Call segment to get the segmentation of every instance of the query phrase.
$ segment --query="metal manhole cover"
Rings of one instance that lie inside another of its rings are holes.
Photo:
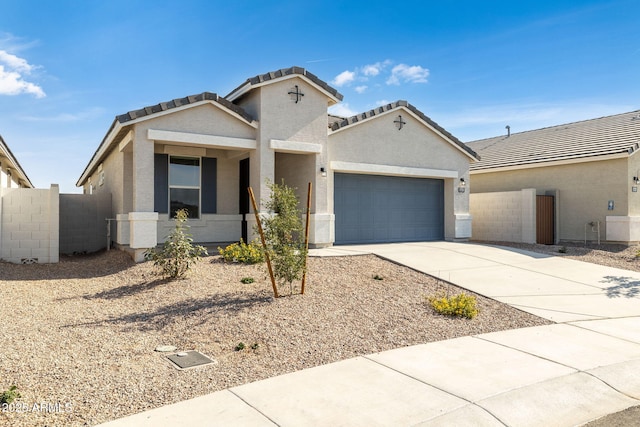
[[[205,365],[215,363],[214,361],[208,357],[197,351],[187,351],[173,354],[166,357],[179,369],[187,369]]]

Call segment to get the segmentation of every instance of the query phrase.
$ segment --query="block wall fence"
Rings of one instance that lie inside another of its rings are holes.
[[[519,191],[476,193],[470,194],[470,213],[473,219],[472,239],[483,241],[496,241],[530,243],[536,243],[536,189],[524,189]]]
[[[15,188],[7,188],[0,190],[0,258],[5,261],[16,263],[55,263],[59,261],[59,189],[57,184],[53,184],[49,189]]]

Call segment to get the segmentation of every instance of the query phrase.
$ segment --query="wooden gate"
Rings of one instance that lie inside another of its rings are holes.
[[[554,196],[540,195],[536,195],[536,242],[539,244],[545,244],[550,245],[555,243],[554,229],[555,215]]]

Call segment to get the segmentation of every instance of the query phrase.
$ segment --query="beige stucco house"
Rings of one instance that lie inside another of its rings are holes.
[[[172,228],[172,213],[181,208],[188,208],[192,233],[196,242],[229,242],[251,237],[255,219],[250,213],[247,186],[251,185],[258,200],[269,197],[266,180],[285,183],[298,188],[300,199],[306,200],[307,182],[313,183],[310,231],[310,245],[315,248],[337,244],[452,239],[468,239],[471,234],[471,218],[468,211],[468,196],[464,184],[468,181],[469,164],[477,160],[476,154],[409,103],[398,101],[350,118],[332,117],[326,109],[342,100],[342,94],[303,68],[294,67],[251,77],[224,97],[207,92],[129,112],[116,118],[77,183],[87,193],[110,192],[116,221],[115,244],[132,251],[139,260],[144,250],[162,241]]]
[[[483,216],[497,217],[500,213],[492,211],[496,206],[502,212],[509,208],[499,192],[520,192],[530,188],[534,196],[550,195],[554,198],[554,241],[595,241],[600,237],[601,241],[632,243],[640,242],[640,163],[640,110],[631,112],[524,132],[508,134],[493,138],[470,142],[466,144],[481,156],[481,160],[470,166],[472,198],[482,195],[482,203],[473,202],[471,212],[479,221],[474,223],[474,239],[477,225],[479,234]],[[510,227],[509,221],[503,220],[503,226]]]

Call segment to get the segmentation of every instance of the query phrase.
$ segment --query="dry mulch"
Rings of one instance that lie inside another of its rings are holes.
[[[424,296],[460,292],[459,288],[372,255],[328,258],[310,258],[306,295],[295,295],[274,299],[264,266],[224,263],[218,255],[204,258],[184,279],[172,282],[159,279],[150,263],[134,264],[127,255],[116,250],[93,255],[62,259],[59,264],[19,265],[0,263],[0,306],[4,312],[0,324],[0,392],[16,384],[22,396],[12,407],[0,409],[0,425],[25,426],[74,426],[91,425],[242,384],[314,366],[399,347],[481,333],[546,324],[550,322],[478,295],[480,314],[473,320],[445,317],[433,312]],[[196,350],[215,359],[216,364],[179,372],[154,348],[167,343],[181,350]],[[256,279],[251,285],[239,282],[245,276]],[[241,341],[247,346],[241,352],[234,349]]]

